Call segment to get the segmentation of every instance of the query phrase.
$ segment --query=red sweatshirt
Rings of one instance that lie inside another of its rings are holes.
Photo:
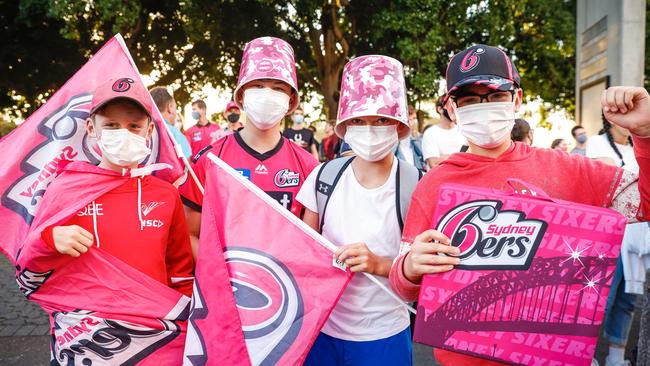
[[[564,200],[604,207],[610,206],[621,180],[622,169],[575,155],[570,155],[555,150],[534,148],[521,143],[515,143],[503,154],[495,159],[468,153],[456,153],[422,178],[413,194],[406,220],[402,239],[404,243],[411,244],[417,235],[431,228],[439,188],[441,183],[455,183],[486,188],[506,190],[506,178],[518,178],[537,186],[553,197]],[[647,219],[650,196],[647,172],[650,172],[650,138],[642,139],[635,138],[635,149],[641,171],[639,182],[639,190],[641,194],[641,207],[638,215],[640,219]],[[390,275],[391,286],[403,299],[416,300],[419,293],[419,284],[412,283],[404,277],[403,266],[405,255],[394,262]],[[436,349],[436,358],[444,365],[497,365],[498,363],[451,352]]]
[[[138,178],[130,178],[122,185],[108,192],[89,204],[63,225],[78,225],[93,234],[94,238],[93,246],[105,251],[152,278],[188,296],[192,296],[193,274],[194,262],[183,207],[178,193],[174,186],[158,178],[151,176],[141,177],[141,205],[140,210],[142,223],[138,214]],[[54,247],[51,227],[43,232],[42,237],[47,244]],[[93,224],[93,210],[97,220],[97,232]]]

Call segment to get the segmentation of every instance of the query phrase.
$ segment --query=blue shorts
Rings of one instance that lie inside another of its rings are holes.
[[[412,348],[410,328],[409,327],[395,335],[387,338],[371,341],[348,341],[332,337],[321,332],[317,338],[308,355],[304,364],[307,366],[338,366],[389,365],[393,366],[408,365],[412,365]]]

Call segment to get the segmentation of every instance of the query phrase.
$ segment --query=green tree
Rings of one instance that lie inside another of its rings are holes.
[[[550,103],[571,108],[573,99],[575,4],[568,0],[539,1],[527,0],[498,0],[477,2],[468,0],[383,0],[361,1],[335,0],[186,0],[181,2],[146,0],[21,0],[12,2],[0,2],[0,22],[8,31],[9,46],[0,50],[0,69],[10,77],[0,79],[0,107],[11,107],[16,114],[32,110],[52,91],[68,78],[115,33],[121,32],[143,74],[152,74],[160,85],[174,85],[179,103],[189,102],[190,94],[207,84],[229,88],[235,86],[244,44],[255,37],[269,35],[286,39],[295,49],[299,81],[303,93],[314,91],[322,95],[326,117],[335,118],[342,68],[351,57],[373,53],[393,56],[405,64],[408,88],[412,100],[423,100],[435,95],[450,56],[470,44],[481,42],[500,46],[512,55],[522,75],[524,89],[529,96],[540,96]]]
[[[403,61],[406,67],[407,80],[412,97],[417,100],[426,99],[436,95],[439,87],[438,80],[443,79],[450,56],[473,44],[482,43],[501,47],[512,57],[522,77],[522,86],[527,96],[539,96],[546,101],[573,111],[574,99],[575,52],[575,2],[568,0],[538,1],[532,0],[495,0],[478,2],[471,0],[399,0],[393,2],[375,16],[374,28],[377,45],[384,45],[385,52]]]

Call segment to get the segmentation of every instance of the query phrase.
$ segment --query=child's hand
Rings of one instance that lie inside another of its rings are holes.
[[[404,274],[407,279],[414,283],[420,283],[422,276],[426,274],[445,272],[453,269],[453,266],[460,264],[460,260],[454,257],[437,255],[443,253],[453,256],[460,254],[459,248],[451,246],[449,238],[440,232],[433,230],[427,230],[416,237],[410,251],[404,260]]]
[[[365,272],[373,274],[380,274],[382,265],[386,260],[385,258],[375,255],[372,251],[371,252],[365,243],[354,243],[342,246],[336,251],[334,255],[340,263],[344,263],[349,267],[352,272]]]
[[[57,226],[53,228],[53,238],[56,249],[59,253],[69,255],[73,257],[78,257],[82,254],[87,252],[89,248],[93,243],[93,235],[89,232],[81,227],[76,225],[71,225],[69,226]]]

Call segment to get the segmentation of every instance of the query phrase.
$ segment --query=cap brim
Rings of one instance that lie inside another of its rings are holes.
[[[138,105],[149,118],[153,119],[153,118],[149,110],[145,107],[143,103],[138,100],[137,99],[126,96],[118,96],[120,97],[116,97],[108,99],[104,101],[103,101],[97,105],[90,111],[90,115],[94,114],[98,110],[105,106],[107,104],[114,101],[121,99],[131,101]]]
[[[458,92],[460,88],[470,85],[482,85],[487,87],[496,91],[507,91],[512,89],[516,84],[513,80],[506,79],[498,76],[492,75],[474,75],[467,78],[463,79],[457,83],[450,89],[448,91],[444,99],[445,104],[449,97],[454,95]]]

